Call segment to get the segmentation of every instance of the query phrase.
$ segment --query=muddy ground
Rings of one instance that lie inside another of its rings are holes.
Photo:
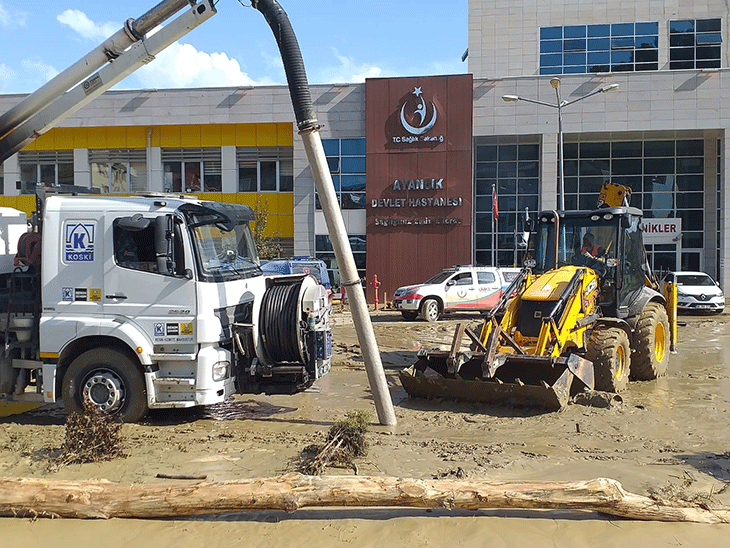
[[[616,479],[630,492],[696,500],[710,506],[730,506],[730,316],[681,316],[678,352],[671,356],[668,376],[654,382],[631,383],[621,400],[606,408],[571,405],[556,414],[523,407],[410,399],[397,381],[397,370],[414,363],[417,348],[449,344],[457,320],[478,327],[478,315],[453,316],[436,324],[402,321],[397,313],[379,310],[371,315],[399,424],[383,428],[377,422],[365,370],[349,314],[338,312],[334,319],[335,358],[332,372],[306,392],[293,396],[237,396],[234,401],[205,409],[153,413],[141,424],[123,426],[128,458],[49,470],[48,463],[63,443],[65,414],[58,404],[0,420],[0,476],[76,479],[101,478],[123,483],[168,482],[156,474],[204,475],[211,481],[276,475],[297,469],[300,454],[307,445],[322,440],[332,423],[354,409],[372,410],[368,455],[356,461],[358,474],[426,478],[450,477],[570,481],[604,477]],[[0,518],[0,535],[5,546],[76,546],[100,543],[112,547],[133,544],[138,548],[166,546],[308,546],[491,546],[728,546],[730,526],[623,521],[586,511],[431,511],[394,508],[365,510],[348,508],[301,510],[295,513],[257,512],[174,520],[118,520],[96,521]],[[351,474],[353,469],[329,468],[327,474]]]

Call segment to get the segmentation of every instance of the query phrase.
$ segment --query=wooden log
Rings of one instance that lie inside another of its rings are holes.
[[[307,507],[390,507],[476,509],[514,508],[521,509],[571,509],[593,511],[629,519],[674,522],[730,523],[730,509],[709,509],[687,503],[660,501],[625,491],[618,481],[602,478],[576,482],[500,482],[452,480],[426,480],[385,477],[338,476],[320,477],[289,474],[283,476],[232,481],[170,484],[117,484],[105,480],[67,481],[38,478],[0,478],[0,516],[51,516],[85,518],[164,518],[268,509],[291,511]]]

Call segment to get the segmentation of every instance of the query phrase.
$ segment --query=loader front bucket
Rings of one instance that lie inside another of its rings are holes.
[[[485,354],[477,353],[459,361],[456,367],[447,365],[448,353],[433,352],[421,356],[416,364],[401,371],[399,375],[401,383],[408,394],[414,397],[434,397],[487,402],[500,402],[521,405],[538,406],[553,411],[559,410],[567,404],[571,396],[585,389],[593,389],[593,367],[591,362],[575,354],[564,357],[548,357],[512,354],[499,354],[490,365],[485,362]]]

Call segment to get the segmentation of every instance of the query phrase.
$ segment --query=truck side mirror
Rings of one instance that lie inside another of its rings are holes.
[[[177,271],[176,255],[175,251],[179,243],[179,237],[176,233],[174,219],[172,215],[166,215],[155,218],[155,248],[157,267],[158,272],[165,275],[175,275]]]

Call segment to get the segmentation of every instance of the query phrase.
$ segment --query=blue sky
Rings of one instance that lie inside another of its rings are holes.
[[[452,74],[466,72],[467,64],[460,61],[467,44],[467,0],[459,0],[453,3],[434,0],[279,0],[290,19],[299,42],[310,83],[361,82],[370,77]],[[3,54],[0,60],[0,93],[29,93],[82,57],[122,26],[125,20],[138,18],[157,4],[160,0],[60,0],[0,0],[0,39]],[[127,77],[114,89],[163,88],[285,84],[285,76],[273,34],[260,12],[251,8],[248,0],[217,0],[218,13],[165,51],[152,63]]]

